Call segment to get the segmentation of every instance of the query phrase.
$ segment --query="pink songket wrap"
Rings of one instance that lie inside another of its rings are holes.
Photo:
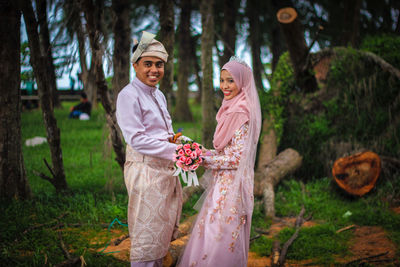
[[[216,150],[211,150],[211,156],[204,156],[204,166],[208,169],[203,176],[201,184],[206,184],[206,189],[199,201],[202,205],[191,234],[190,239],[180,260],[178,266],[184,267],[195,266],[216,266],[220,267],[247,266],[247,262],[249,246],[251,220],[254,204],[253,190],[254,184],[254,165],[261,124],[261,113],[258,95],[251,69],[241,60],[234,58],[223,66],[232,76],[240,91],[233,99],[223,102],[217,116],[218,123],[214,137],[214,146]]]

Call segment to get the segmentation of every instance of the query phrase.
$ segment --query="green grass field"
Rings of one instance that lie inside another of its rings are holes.
[[[88,266],[129,266],[129,263],[118,260],[110,255],[95,251],[106,246],[109,239],[105,238],[95,245],[90,240],[104,232],[104,224],[109,224],[115,219],[126,222],[127,197],[122,172],[115,160],[102,108],[94,110],[90,121],[71,120],[67,118],[69,108],[73,103],[65,102],[62,109],[54,111],[61,131],[61,141],[65,171],[70,192],[57,195],[51,184],[33,174],[37,171],[49,174],[43,161],[44,157],[51,162],[48,144],[31,147],[23,146],[23,155],[28,178],[34,196],[31,200],[0,204],[0,266],[52,266],[65,260],[60,244],[59,232],[75,256],[83,255]],[[298,260],[311,259],[323,266],[335,263],[335,257],[348,255],[348,248],[352,233],[348,231],[337,234],[336,230],[351,224],[374,226],[378,225],[384,228],[391,240],[400,248],[400,216],[391,211],[385,199],[388,194],[399,195],[400,182],[379,181],[377,188],[363,198],[351,198],[338,191],[328,178],[315,179],[305,185],[306,193],[302,193],[300,183],[293,177],[282,182],[276,189],[276,211],[278,217],[296,216],[303,204],[306,209],[306,217],[312,214],[312,220],[318,223],[315,227],[301,229],[299,236],[289,249],[288,258]],[[22,113],[22,141],[37,136],[46,136],[42,116],[39,110]],[[193,111],[196,123],[174,123],[174,129],[183,128],[183,133],[201,142],[201,110],[199,106],[194,106]],[[256,200],[253,221],[252,237],[257,234],[253,229],[258,228],[268,229],[271,224],[270,219],[265,221],[260,200]],[[251,250],[261,255],[270,255],[273,240],[264,236],[251,242]],[[80,224],[74,231],[62,232],[53,228],[60,222],[66,225]],[[195,213],[191,207],[198,196],[194,196],[184,207],[183,218]],[[277,237],[283,243],[293,234],[294,228],[283,229]],[[115,224],[115,228],[127,233],[126,226]],[[347,213],[351,212],[351,216],[342,216]]]

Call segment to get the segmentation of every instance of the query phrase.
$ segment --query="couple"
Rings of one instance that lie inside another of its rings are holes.
[[[155,87],[164,75],[164,65],[167,61],[168,55],[163,45],[155,39],[153,34],[143,32],[140,42],[134,46],[131,60],[137,77],[119,93],[117,100],[117,119],[127,144],[126,159],[124,171],[125,182],[129,196],[128,213],[128,221],[131,244],[130,256],[131,266],[139,267],[162,266],[162,259],[167,253],[170,241],[176,238],[182,203],[182,190],[178,176],[172,176],[174,169],[172,160],[177,144],[169,142],[174,135],[164,95]],[[260,105],[251,69],[237,58],[223,65],[220,75],[220,87],[225,96],[216,118],[218,123],[213,142],[215,150],[204,150],[204,165],[207,170],[203,177],[207,183],[207,188],[201,199],[203,203],[187,245],[177,265],[182,267],[197,266],[247,266],[247,257],[249,246],[251,218],[253,209],[253,190],[254,164],[261,123]]]

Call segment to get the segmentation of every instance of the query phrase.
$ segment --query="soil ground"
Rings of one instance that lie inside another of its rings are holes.
[[[354,235],[350,242],[350,251],[352,255],[346,258],[337,259],[337,262],[345,264],[353,261],[356,265],[368,262],[372,266],[400,266],[400,260],[396,256],[396,247],[393,243],[387,236],[383,228],[376,226],[355,226],[345,231],[353,231]],[[102,247],[98,252],[108,253],[121,260],[129,262],[129,252],[130,242],[129,238],[124,240],[117,246],[112,244],[108,245],[104,251]],[[280,218],[279,221],[273,223],[268,231],[268,237],[272,237],[285,227],[293,226],[296,218]],[[251,251],[249,254],[248,267],[260,267],[271,266],[271,261],[270,257],[261,257]],[[284,266],[318,266],[312,264],[313,260],[301,261],[292,261],[288,260]],[[126,234],[121,230],[111,230],[112,241],[122,237]],[[316,225],[316,222],[309,221],[304,223],[302,227],[310,227]],[[182,246],[185,242],[179,239],[173,242],[173,246]],[[164,262],[164,266],[170,266],[171,259],[167,257]],[[394,211],[400,214],[400,206],[394,209]],[[98,242],[98,240],[93,240],[93,242]]]

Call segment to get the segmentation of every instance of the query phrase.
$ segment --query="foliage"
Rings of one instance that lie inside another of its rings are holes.
[[[288,96],[295,88],[294,72],[290,62],[289,53],[285,52],[280,58],[271,80],[271,89],[266,92],[260,92],[259,95],[263,118],[264,120],[268,115],[272,115],[274,122],[274,130],[275,130],[278,142],[279,143],[283,134],[283,128],[286,121],[287,116],[285,108],[287,103]],[[263,129],[263,133],[266,129]]]
[[[331,61],[326,83],[322,84],[319,92],[307,94],[301,93],[294,86],[293,74],[287,54],[282,55],[273,76],[270,91],[260,98],[265,107],[263,112],[275,116],[275,126],[279,140],[279,150],[291,147],[297,150],[303,157],[303,165],[297,174],[304,179],[329,175],[331,165],[336,158],[363,148],[368,149],[380,154],[398,157],[400,149],[400,132],[395,130],[399,127],[398,118],[400,110],[399,92],[400,86],[400,81],[381,69],[381,67],[358,51],[350,48],[335,48],[335,55]]]
[[[398,51],[400,51],[400,38],[398,35],[388,34],[377,35],[369,35],[364,38],[359,49],[375,53],[376,54],[395,67],[400,69],[400,55]]]

